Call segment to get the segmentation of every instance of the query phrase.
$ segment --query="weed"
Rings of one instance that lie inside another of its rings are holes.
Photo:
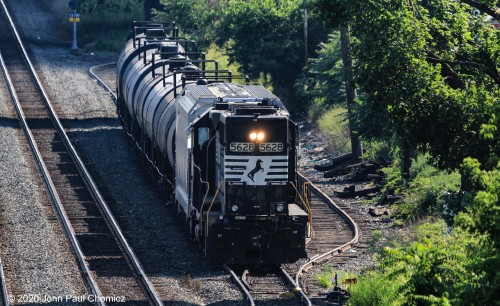
[[[357,284],[350,287],[350,291],[351,297],[349,301],[349,305],[354,306],[375,306],[392,305],[391,301],[395,295],[398,288],[394,283],[379,274],[373,273],[369,273],[359,278]]]
[[[183,287],[196,292],[201,290],[201,286],[199,282],[194,279],[190,273],[184,275],[179,278],[179,284]]]
[[[319,128],[322,134],[328,136],[328,143],[332,151],[338,154],[344,154],[350,152],[350,137],[349,130],[347,124],[346,118],[347,110],[344,108],[339,106],[335,106],[325,113],[321,117],[318,121]]]

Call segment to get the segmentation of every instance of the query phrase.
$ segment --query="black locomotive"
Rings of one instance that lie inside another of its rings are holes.
[[[216,61],[204,59],[204,54],[192,51],[194,43],[178,36],[178,28],[169,24],[146,22],[134,22],[133,32],[120,55],[117,66],[117,103],[119,115],[153,170],[161,186],[172,194],[179,211],[184,213],[193,238],[201,242],[207,256],[220,262],[247,265],[263,265],[293,262],[306,256],[305,243],[309,225],[308,204],[303,202],[297,190],[296,163],[298,144],[298,129],[280,100],[264,87],[255,85],[242,85],[232,82],[237,78],[228,71],[219,70]]]

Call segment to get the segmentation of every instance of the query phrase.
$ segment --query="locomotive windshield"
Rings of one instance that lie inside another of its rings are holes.
[[[226,119],[226,137],[225,142],[227,154],[236,155],[253,155],[257,156],[274,155],[287,155],[287,141],[288,131],[286,118],[263,118],[255,119],[252,117],[249,118],[234,117]]]

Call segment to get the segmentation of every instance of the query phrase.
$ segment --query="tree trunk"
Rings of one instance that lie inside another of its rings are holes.
[[[152,18],[152,17],[151,13],[152,9],[161,9],[162,7],[159,1],[160,0],[145,0],[144,3],[144,8],[145,20],[151,20]]]
[[[342,58],[344,69],[344,76],[346,91],[346,97],[347,103],[348,115],[351,143],[351,147],[353,158],[355,162],[360,162],[362,159],[362,149],[361,142],[357,133],[353,130],[352,115],[354,105],[356,97],[356,92],[354,86],[352,68],[353,70],[352,58],[350,52],[350,46],[349,31],[347,27],[341,25],[340,28],[341,48]]]
[[[403,151],[402,172],[402,176],[405,181],[409,181],[410,179],[410,169],[412,164],[411,157],[411,149],[410,145],[407,140],[403,140]]]

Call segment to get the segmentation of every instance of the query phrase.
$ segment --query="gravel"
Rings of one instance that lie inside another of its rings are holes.
[[[58,34],[53,27],[59,23],[46,16],[47,9],[54,16],[59,16],[53,6],[40,4],[38,9],[30,8],[27,13],[34,21],[22,25],[23,31],[28,34],[28,42],[38,72],[70,138],[98,183],[130,244],[138,256],[160,295],[166,304],[213,305],[233,305],[246,304],[239,290],[230,280],[228,275],[217,265],[207,260],[197,245],[192,241],[187,233],[188,229],[177,215],[175,208],[166,205],[166,197],[159,192],[139,159],[135,146],[124,132],[116,115],[115,107],[109,95],[88,76],[87,72],[90,67],[115,60],[117,56],[103,56],[93,55],[84,50],[81,56],[71,55],[69,45],[63,47],[57,40]],[[22,8],[33,4],[27,0],[10,1],[19,18],[26,13]],[[38,40],[40,30],[46,32]]]
[[[0,79],[0,148],[0,201],[1,205],[0,212],[0,255],[3,261],[10,295],[15,298],[13,305],[25,304],[19,299],[33,295],[40,299],[47,297],[83,296],[87,292],[81,279],[78,266],[72,254],[67,240],[58,220],[54,218],[53,208],[46,194],[40,177],[33,160],[30,156],[28,144],[19,125],[2,75]],[[52,305],[64,305],[65,303],[56,302]]]
[[[230,281],[228,276],[216,265],[205,259],[201,251],[187,234],[187,228],[176,214],[175,208],[168,206],[165,198],[154,185],[144,166],[139,160],[135,145],[124,132],[117,118],[114,105],[109,95],[87,75],[88,67],[116,60],[116,56],[106,56],[94,55],[85,50],[81,56],[72,55],[69,51],[71,44],[60,29],[69,26],[66,20],[67,0],[45,1],[16,0],[9,2],[20,20],[26,20],[22,25],[23,32],[27,34],[27,42],[31,49],[41,78],[47,86],[47,90],[73,142],[97,180],[121,226],[125,230],[127,238],[139,257],[161,296],[168,304],[225,305],[246,304],[240,292]],[[1,152],[2,159],[21,163],[4,170],[4,161],[0,168],[0,182],[4,185],[15,185],[16,189],[24,188],[32,192],[37,189],[35,185],[15,183],[33,180],[29,169],[12,147],[12,152],[7,153]],[[325,150],[319,154],[304,151],[300,162],[302,171],[315,181],[325,182],[321,175],[311,169],[314,160],[319,160],[332,153]],[[9,122],[0,126],[0,144],[15,143],[19,133]],[[372,264],[368,253],[346,263],[345,269],[357,271]],[[2,174],[23,169],[23,164],[26,169],[24,178],[17,180]],[[356,200],[346,203],[352,207],[359,207],[360,214],[367,215],[367,205]],[[323,147],[324,142],[316,140],[308,145]],[[76,290],[57,285],[58,290],[72,292]],[[363,244],[368,242],[369,233],[363,233]],[[10,220],[4,209],[1,220]],[[7,199],[2,191],[0,198],[4,203]],[[34,203],[36,200],[25,199],[24,203]],[[59,266],[55,263],[50,265],[56,271]],[[51,222],[39,220],[40,226]],[[5,248],[2,239],[2,253]],[[43,213],[38,216],[43,219]]]
[[[334,152],[329,151],[326,139],[321,137],[306,137],[310,135],[319,135],[318,127],[313,124],[305,123],[301,126],[301,134],[306,136],[301,138],[301,152],[299,162],[299,170],[308,178],[318,186],[328,195],[334,199],[340,206],[348,207],[355,212],[355,216],[351,215],[358,223],[360,227],[360,238],[358,243],[352,250],[358,257],[350,259],[338,268],[338,270],[352,274],[361,274],[365,270],[373,266],[375,263],[372,259],[374,252],[372,237],[372,230],[380,230],[384,237],[390,237],[394,235],[394,229],[390,228],[390,220],[386,217],[374,217],[369,214],[369,207],[374,205],[375,203],[363,197],[360,198],[342,199],[335,197],[335,191],[341,191],[351,185],[355,185],[356,190],[361,190],[372,187],[369,182],[349,182],[345,177],[331,178],[324,178],[323,173],[315,170],[314,165],[327,162],[328,158],[335,156]]]
[[[237,305],[244,299],[238,289],[230,283],[229,277],[217,266],[206,259],[199,248],[189,237],[187,227],[176,213],[176,208],[166,204],[166,196],[160,193],[157,189],[139,157],[139,153],[134,149],[135,145],[124,132],[118,120],[114,119],[89,119],[82,122],[64,122],[70,138],[85,161],[93,176],[98,182],[114,214],[117,218],[128,239],[163,300],[173,303],[190,303],[196,305],[216,304],[221,305]]]

